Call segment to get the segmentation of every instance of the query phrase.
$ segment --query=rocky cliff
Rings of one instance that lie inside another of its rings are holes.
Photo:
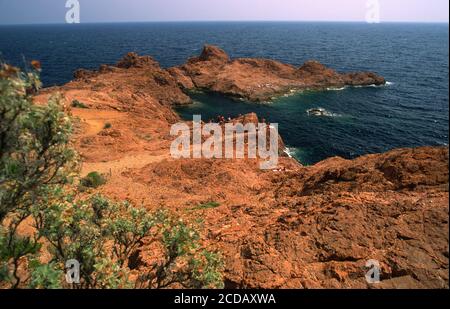
[[[45,102],[49,95],[60,92],[69,104],[76,99],[88,108],[72,108],[76,128],[73,142],[83,158],[82,174],[97,171],[108,175],[108,183],[94,191],[116,199],[125,199],[148,208],[166,207],[188,218],[204,218],[205,228],[202,238],[204,245],[222,251],[226,264],[226,287],[234,288],[448,288],[448,218],[448,148],[430,147],[394,150],[384,154],[369,155],[353,160],[331,158],[310,167],[304,167],[288,157],[280,158],[279,169],[260,171],[257,160],[239,159],[230,160],[220,159],[173,159],[169,152],[171,142],[170,125],[180,120],[171,105],[191,102],[182,89],[203,88],[253,100],[261,100],[289,89],[336,86],[355,84],[382,84],[385,80],[371,73],[339,74],[315,62],[309,62],[299,68],[268,60],[254,59],[230,59],[222,50],[207,46],[200,56],[189,60],[184,66],[167,70],[161,68],[152,58],[129,54],[114,66],[101,66],[98,71],[77,71],[75,80],[61,87],[48,88],[35,98],[37,102]],[[365,280],[365,263],[370,259],[379,260],[382,270],[380,284],[370,285]],[[147,267],[152,261],[152,248],[143,243],[134,271]],[[218,203],[216,208],[198,209],[198,205],[213,201]],[[255,119],[255,114],[240,119]]]
[[[168,70],[177,81],[180,87],[184,89],[199,89],[217,92],[236,98],[252,101],[268,101],[274,96],[307,89],[324,89],[332,87],[380,85],[385,84],[385,79],[371,72],[363,72],[340,74],[316,61],[308,61],[299,68],[273,60],[246,58],[230,59],[226,52],[217,47],[206,45],[200,56],[191,58],[183,65]]]

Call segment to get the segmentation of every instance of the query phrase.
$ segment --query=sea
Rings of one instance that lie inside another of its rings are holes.
[[[164,67],[180,65],[188,58],[199,54],[204,44],[213,44],[222,48],[232,57],[257,57],[268,58],[299,66],[308,60],[315,59],[340,72],[373,71],[385,77],[388,82],[386,86],[353,87],[293,93],[259,104],[232,100],[221,95],[201,92],[191,93],[194,104],[175,109],[184,119],[191,119],[194,114],[210,119],[220,115],[227,117],[253,112],[273,123],[278,123],[280,133],[290,154],[304,164],[309,165],[330,157],[339,156],[350,159],[366,154],[385,152],[394,148],[444,145],[448,145],[449,125],[449,24],[427,23],[384,23],[376,24],[354,23],[310,22],[166,22],[162,23],[132,23],[0,26],[0,56],[4,61],[23,67],[30,60],[39,59],[43,65],[42,79],[45,86],[61,85],[71,80],[75,70],[79,68],[95,69],[101,64],[113,64],[127,52],[133,51],[154,57]],[[320,108],[322,113],[313,113]]]

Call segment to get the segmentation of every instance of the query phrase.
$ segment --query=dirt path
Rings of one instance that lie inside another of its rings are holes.
[[[85,175],[94,171],[104,174],[118,175],[127,169],[142,168],[149,164],[162,161],[171,157],[167,154],[161,155],[143,150],[141,151],[130,153],[119,159],[105,162],[83,162],[82,165],[81,175]],[[73,109],[73,115],[79,117],[83,123],[87,125],[84,131],[81,135],[84,137],[96,135],[103,130],[106,123],[120,120],[126,118],[127,114],[122,112],[107,110],[75,109]]]
[[[149,164],[162,161],[171,157],[168,155],[155,155],[151,153],[142,151],[142,152],[128,155],[118,160],[116,160],[105,162],[83,163],[82,168],[81,174],[84,175],[88,174],[89,172],[96,171],[101,173],[106,174],[116,175],[127,169],[131,169],[142,168]]]
[[[85,123],[88,125],[85,132],[84,131],[83,136],[89,136],[98,134],[104,128],[105,124],[114,120],[118,120],[126,118],[126,114],[120,112],[108,110],[101,110],[79,109],[73,109],[72,111],[73,115],[79,117],[83,123]]]

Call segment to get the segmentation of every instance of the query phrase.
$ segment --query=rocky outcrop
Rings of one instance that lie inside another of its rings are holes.
[[[209,61],[211,61],[221,63],[225,63],[229,61],[230,60],[228,55],[227,55],[225,51],[221,50],[221,49],[211,45],[205,45],[200,56],[197,58],[192,58],[190,62]]]
[[[195,88],[195,86],[191,78],[185,75],[183,71],[181,69],[177,68],[173,67],[175,68],[169,68],[168,71],[171,76],[176,80],[179,87],[184,90],[190,90]]]
[[[74,73],[75,81],[82,82],[86,85],[94,85],[103,84],[110,81],[119,87],[113,90],[118,90],[125,86],[129,88],[134,96],[141,94],[149,95],[165,105],[175,105],[190,104],[191,100],[189,96],[185,94],[179,86],[179,82],[166,70],[160,67],[159,63],[149,56],[140,56],[133,52],[127,54],[117,62],[116,66],[106,65],[101,65],[98,70],[93,70],[79,69]]]
[[[228,287],[258,288],[448,288],[449,251],[448,172],[448,148],[437,148],[425,147],[416,149],[401,149],[382,154],[365,156],[354,160],[331,158],[316,165],[276,176],[272,179],[273,195],[264,194],[266,200],[274,199],[272,203],[266,207],[258,207],[247,222],[252,226],[251,233],[234,238],[227,237],[224,245],[229,255]],[[368,270],[365,265],[370,260],[377,260],[381,267],[381,283],[369,285],[364,277]],[[223,220],[232,222],[234,214]]]
[[[181,121],[171,106],[190,100],[180,89],[204,88],[213,91],[222,91],[231,95],[262,100],[275,93],[315,85],[319,87],[354,83],[358,85],[384,83],[383,79],[371,73],[340,74],[312,60],[299,68],[270,60],[256,59],[228,59],[226,54],[214,47],[207,47],[200,57],[190,59],[184,66],[163,70],[149,58],[142,59],[133,54],[126,56],[119,66],[102,66],[96,71],[79,71],[79,79],[65,85],[43,91],[37,101],[46,102],[49,95],[56,91],[62,93],[70,103],[75,98],[90,108],[83,109],[73,108],[72,114],[80,119],[75,128],[74,144],[83,160],[83,174],[97,171],[111,176],[107,183],[94,191],[118,200],[126,200],[149,209],[167,208],[190,220],[203,219],[202,243],[209,248],[220,250],[225,260],[225,283],[227,288],[449,288],[449,199],[448,184],[449,152],[447,147],[425,147],[414,149],[398,149],[382,154],[373,154],[350,160],[335,157],[305,168],[289,157],[280,157],[279,168],[265,171],[260,169],[257,161],[248,159],[175,159],[170,156],[170,145],[174,137],[170,135],[170,124]],[[368,284],[365,279],[367,260],[378,260],[381,267],[381,284]],[[153,264],[151,242],[144,241],[139,251],[141,264],[135,266],[137,272]],[[259,123],[258,115],[251,113],[230,121],[245,123]],[[216,208],[197,210],[199,205],[213,201],[218,203]],[[113,126],[109,129],[103,129],[107,121]]]
[[[91,78],[97,76],[97,73],[94,71],[89,70],[85,69],[79,69],[75,71],[73,75],[75,79],[77,79],[78,80]]]
[[[264,59],[242,58],[231,60],[224,50],[214,46],[206,45],[200,56],[189,59],[186,64],[169,70],[173,76],[184,89],[200,89],[217,92],[236,98],[252,101],[266,101],[275,96],[293,91],[298,91],[308,89],[325,89],[331,87],[379,85],[385,84],[385,79],[371,72],[365,72],[341,74],[328,68],[316,61],[308,61],[299,68],[272,60]]]
[[[353,160],[331,158],[311,167],[298,167],[288,160],[282,159],[283,171],[260,172],[253,161],[205,160],[186,160],[166,161],[149,165],[128,175],[135,185],[151,187],[154,194],[159,194],[166,205],[179,205],[181,213],[205,201],[220,202],[218,208],[192,213],[192,218],[203,217],[206,231],[204,239],[208,247],[220,249],[225,259],[225,284],[229,288],[448,288],[449,224],[448,201],[448,148],[425,147],[416,149],[399,149],[383,154],[369,155]],[[368,271],[366,264],[370,260],[377,260],[381,268],[380,284],[367,283],[365,276]],[[142,250],[142,260],[146,261],[151,252],[151,248]],[[397,170],[401,176],[392,178],[391,170]],[[146,268],[153,261],[149,260],[140,267]]]
[[[115,66],[108,65],[104,64],[100,65],[99,69],[96,72],[95,70],[79,69],[74,72],[74,79],[88,79],[102,74],[114,72],[119,72],[119,69],[128,69],[132,68],[161,70],[159,63],[149,56],[139,56],[136,52],[131,52],[126,54],[123,58],[119,60]]]
[[[378,85],[382,85],[386,83],[385,79],[384,78],[379,76],[374,73],[368,72],[361,72],[359,73],[349,73],[344,75],[343,78],[345,82],[345,85],[358,86]]]
[[[249,113],[244,115],[241,115],[235,118],[225,122],[225,123],[229,122],[235,125],[239,124],[239,123],[244,125],[249,124],[254,124],[257,131],[258,129],[258,125],[262,123],[266,124],[266,145],[270,145],[270,139],[272,132],[270,132],[269,127],[267,123],[264,119],[258,117],[257,113]],[[281,157],[288,157],[286,151],[286,146],[281,135],[278,135],[278,155]],[[248,141],[248,132],[244,132],[244,142],[245,148],[247,151]],[[236,134],[233,138],[233,145],[236,141]],[[225,150],[225,134],[224,137],[224,143],[223,147]],[[223,128],[223,132],[225,133],[225,128]]]
[[[158,62],[153,59],[152,57],[148,56],[140,56],[136,53],[135,52],[131,52],[127,54],[115,65],[119,68],[123,68],[127,69],[132,68],[158,67],[160,67],[159,66]]]
[[[299,68],[273,60],[248,58],[240,58],[232,60],[222,49],[210,45],[206,45],[199,56],[191,58],[184,65],[163,70],[152,57],[139,55],[132,52],[125,55],[115,66],[103,65],[96,71],[92,71],[83,69],[77,70],[74,74],[75,79],[88,81],[102,74],[115,73],[127,70],[146,72],[151,75],[159,86],[165,87],[165,92],[173,93],[174,99],[165,100],[172,104],[187,104],[191,102],[188,96],[182,92],[196,89],[217,92],[234,98],[257,102],[270,100],[276,96],[292,92],[308,89],[324,89],[332,87],[380,85],[386,84],[384,78],[371,72],[361,72],[340,74],[316,61],[308,61]]]

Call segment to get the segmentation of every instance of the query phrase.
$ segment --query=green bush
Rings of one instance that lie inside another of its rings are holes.
[[[220,206],[220,203],[216,202],[208,202],[199,205],[191,209],[194,210],[202,210],[216,208]]]
[[[71,131],[70,119],[66,115],[60,103],[59,97],[52,97],[46,106],[33,105],[31,95],[40,89],[40,82],[37,70],[25,73],[4,63],[0,63],[0,244],[0,279],[8,283],[12,287],[19,287],[22,280],[17,271],[23,257],[33,256],[39,253],[40,249],[38,234],[32,237],[18,236],[17,231],[20,224],[30,217],[33,205],[42,198],[53,199],[48,194],[54,186],[69,183],[73,172],[77,170],[76,153],[71,149],[69,139]]]
[[[159,229],[162,236],[159,240],[163,249],[162,259],[159,263],[155,263],[142,274],[138,280],[139,287],[150,288],[168,288],[172,287],[183,288],[223,288],[223,280],[221,272],[223,268],[223,262],[220,254],[200,248],[198,227],[194,225],[186,223],[178,217],[168,215],[163,210],[156,214]]]
[[[95,171],[88,174],[88,175],[80,180],[80,184],[82,187],[91,188],[97,188],[103,185],[107,182],[106,178],[101,174]]]
[[[77,100],[73,100],[71,106],[75,108],[83,108],[85,109],[89,107],[87,106],[83,103]]]
[[[31,260],[29,265],[31,273],[31,276],[29,284],[29,288],[36,289],[58,289],[62,288],[62,279],[64,275],[63,271],[57,267],[57,265],[53,262],[46,264],[42,264],[37,260]]]
[[[194,226],[189,226],[175,216],[161,210],[151,214],[142,208],[137,208],[126,202],[120,203],[111,202],[98,194],[86,200],[75,201],[69,196],[64,202],[47,207],[41,213],[41,219],[37,223],[37,228],[41,234],[51,245],[50,251],[61,270],[66,260],[75,259],[81,263],[81,283],[75,287],[88,288],[166,288],[170,287],[203,288],[216,288],[223,287],[221,271],[223,266],[220,256],[216,253],[201,249],[199,242],[199,234]],[[151,265],[141,265],[140,275],[137,281],[131,283],[129,265],[131,257],[137,253],[145,238],[149,244],[153,243],[162,248],[160,254],[162,260]]]
[[[83,200],[73,189],[72,179],[78,175],[78,158],[70,144],[71,123],[69,117],[65,114],[58,97],[52,97],[46,106],[34,105],[31,95],[40,89],[38,70],[24,73],[13,67],[0,63],[0,287],[21,288],[57,288],[64,287],[87,288],[127,288],[135,286],[149,288],[184,287],[224,287],[221,272],[223,265],[219,254],[204,249],[200,246],[198,227],[184,222],[177,217],[165,211],[150,213],[142,208],[137,208],[128,203],[112,202],[98,195]],[[150,265],[140,265],[133,262],[139,269],[140,277],[131,283],[129,266],[145,241],[159,249],[159,260]],[[73,258],[81,263],[80,285],[68,286],[64,279],[65,262]],[[93,172],[80,181],[84,186],[94,187],[104,184],[105,180],[99,173]],[[34,225],[36,232],[30,236],[21,235],[17,230],[26,220]]]
[[[108,122],[108,124],[107,122],[104,126],[104,129],[108,129],[112,127],[112,124]]]

